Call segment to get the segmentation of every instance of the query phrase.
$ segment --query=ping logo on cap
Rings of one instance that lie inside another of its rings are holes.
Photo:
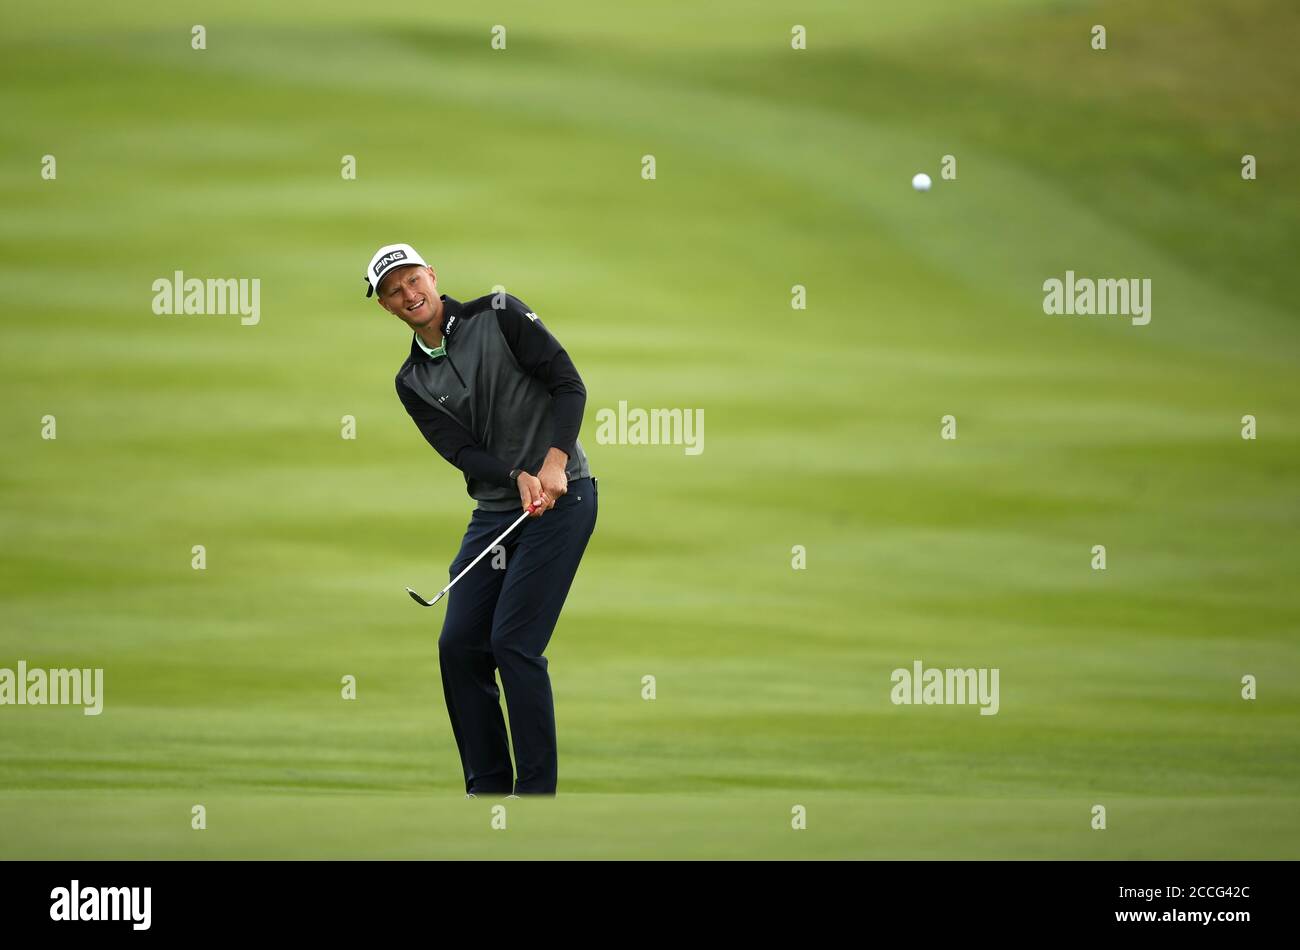
[[[406,251],[401,250],[394,250],[383,256],[376,261],[373,267],[374,274],[378,277],[387,266],[395,261],[407,259]]]

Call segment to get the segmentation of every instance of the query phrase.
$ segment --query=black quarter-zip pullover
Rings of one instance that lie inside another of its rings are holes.
[[[443,294],[443,345],[430,352],[413,333],[411,350],[395,379],[397,394],[422,434],[441,456],[464,473],[467,492],[483,510],[500,511],[521,506],[518,491],[508,474],[516,467],[536,476],[550,447],[560,448],[568,457],[565,472],[570,481],[591,475],[586,455],[578,439],[586,398],[586,389],[568,353],[525,303],[510,294],[487,295],[463,303]]]

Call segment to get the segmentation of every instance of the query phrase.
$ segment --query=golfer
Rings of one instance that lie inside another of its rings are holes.
[[[467,492],[477,503],[448,575],[452,579],[531,504],[536,512],[452,588],[438,646],[444,695],[463,770],[467,795],[555,795],[557,784],[556,726],[546,649],[597,519],[597,485],[578,437],[586,400],[585,386],[565,349],[521,300],[504,292],[462,302],[438,292],[436,271],[407,243],[380,247],[366,268],[367,294],[414,331],[410,352],[396,376],[397,395],[430,446],[464,474]],[[505,693],[515,760],[514,769],[495,676],[497,670]]]

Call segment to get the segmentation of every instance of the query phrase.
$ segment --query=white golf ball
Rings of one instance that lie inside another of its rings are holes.
[[[928,191],[931,187],[931,180],[930,176],[924,173],[917,173],[912,180],[912,185],[915,190],[920,191]]]

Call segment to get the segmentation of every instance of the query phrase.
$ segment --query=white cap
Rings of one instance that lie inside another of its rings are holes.
[[[372,257],[366,271],[365,278],[368,284],[366,296],[370,297],[377,292],[380,283],[385,274],[396,268],[413,264],[427,266],[426,262],[411,245],[403,243],[382,246]]]

